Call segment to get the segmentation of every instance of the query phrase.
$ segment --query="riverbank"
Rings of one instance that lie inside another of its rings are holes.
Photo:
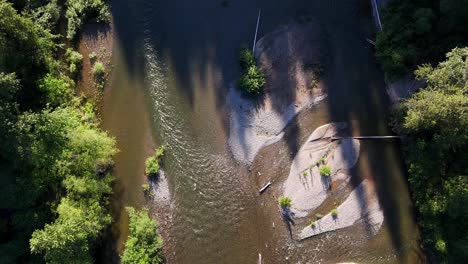
[[[115,178],[114,187],[114,192],[111,204],[114,221],[104,240],[101,257],[104,262],[117,263],[123,251],[125,242],[129,233],[128,223],[129,219],[125,207],[129,206],[139,209],[145,207],[150,208],[150,213],[160,224],[159,230],[164,238],[168,237],[167,229],[171,216],[169,185],[167,178],[163,172],[157,180],[148,182],[144,172],[146,158],[153,154],[156,144],[151,133],[150,116],[147,109],[148,103],[145,98],[142,83],[129,77],[126,63],[122,57],[122,53],[114,27],[114,17],[108,25],[100,24],[93,24],[85,26],[79,38],[79,51],[83,56],[83,66],[81,76],[77,83],[77,93],[95,104],[101,123],[101,127],[116,139],[119,153],[115,156],[113,174]],[[96,60],[102,62],[105,67],[105,81],[104,86],[96,85],[93,73],[93,64]],[[150,195],[145,195],[142,186],[145,182],[150,184]],[[96,58],[89,58],[92,53],[96,53]]]
[[[89,100],[92,100],[96,105],[100,113],[101,107],[101,101],[105,91],[112,87],[110,80],[112,76],[114,66],[112,62],[113,57],[114,39],[114,27],[113,18],[111,18],[110,22],[107,24],[100,23],[88,24],[83,27],[79,36],[78,45],[78,52],[83,56],[81,73],[77,81],[77,95],[82,96]],[[104,66],[104,78],[105,82],[103,87],[99,87],[96,82],[93,73],[93,67],[95,62],[101,62]]]

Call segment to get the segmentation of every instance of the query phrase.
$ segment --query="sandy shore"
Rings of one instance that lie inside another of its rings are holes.
[[[331,142],[329,137],[339,134],[343,134],[347,127],[345,123],[332,123],[317,128],[309,137],[292,162],[289,175],[283,186],[284,190],[284,195],[290,197],[293,202],[291,209],[292,213],[297,217],[304,217],[312,210],[318,207],[327,197],[332,182],[340,180],[343,183],[347,183],[350,178],[349,169],[355,165],[358,159],[360,147],[359,141],[351,138],[346,138],[340,141]],[[331,176],[329,177],[320,175],[319,167],[326,164],[331,167]],[[316,164],[321,160],[320,164]]]
[[[329,213],[317,221],[317,225],[315,227],[309,226],[305,227],[300,234],[300,238],[303,239],[327,232],[336,230],[351,226],[357,223],[361,222],[365,224],[368,231],[369,235],[375,235],[382,225],[384,218],[383,212],[379,205],[379,203],[372,185],[366,178],[357,188],[355,188],[346,200],[341,205],[337,207],[338,216],[334,217]]]
[[[284,129],[300,111],[309,108],[324,99],[325,95],[320,96],[306,100],[300,105],[292,103],[282,112],[277,112],[273,110],[262,107],[258,108],[254,101],[242,97],[238,89],[231,87],[228,94],[228,100],[231,111],[230,118],[230,133],[228,141],[232,152],[236,160],[249,164],[252,162],[259,150],[263,147],[274,143],[282,138]]]
[[[249,164],[252,162],[259,150],[263,147],[276,142],[282,138],[285,127],[296,117],[298,113],[316,104],[324,99],[326,95],[323,91],[321,82],[317,72],[317,67],[321,67],[323,59],[324,48],[322,44],[323,34],[317,23],[300,24],[292,22],[270,33],[259,39],[255,52],[259,67],[265,75],[266,81],[263,97],[256,101],[242,97],[240,92],[232,85],[229,90],[227,97],[228,106],[230,111],[230,125],[229,144],[236,160]]]

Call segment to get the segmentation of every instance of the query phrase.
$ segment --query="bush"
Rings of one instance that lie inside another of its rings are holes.
[[[281,196],[279,199],[279,205],[282,207],[290,207],[292,203],[292,201],[289,197],[285,196]]]
[[[95,63],[93,67],[93,74],[97,87],[101,89],[104,88],[105,78],[105,68],[102,62],[99,61]]]
[[[240,59],[239,59],[242,70],[242,74],[239,80],[239,85],[242,90],[246,93],[253,96],[258,95],[263,91],[263,87],[265,84],[265,79],[264,75],[258,67],[252,53],[249,49],[245,48],[240,51]]]
[[[338,214],[337,208],[333,208],[335,209],[332,209],[331,214],[333,218],[335,218],[339,215]]]
[[[150,190],[150,187],[148,183],[144,183],[146,184],[142,184],[142,187],[144,194],[147,194],[145,195],[149,194]]]
[[[99,61],[95,63],[93,67],[93,73],[94,77],[98,79],[102,79],[104,77],[105,73],[105,67],[102,62]]]
[[[162,144],[158,149],[157,148],[154,155],[150,157],[146,160],[146,167],[145,171],[148,177],[156,176],[159,173],[160,169],[160,159],[163,157],[165,148]]]
[[[39,85],[39,89],[46,95],[47,101],[51,106],[58,106],[63,104],[69,100],[71,96],[71,87],[70,81],[54,77],[53,75],[49,73],[44,78],[40,80]]]
[[[160,167],[158,161],[155,157],[149,157],[146,161],[146,167],[145,172],[147,175],[149,177],[157,175],[159,173]]]
[[[321,176],[330,177],[331,175],[331,169],[329,165],[324,165],[319,168],[320,174]]]
[[[69,48],[66,52],[67,60],[69,63],[69,70],[71,74],[73,74],[77,73],[78,68],[80,68],[82,64],[82,61],[83,57],[80,53]]]
[[[318,213],[315,215],[317,219],[320,219],[324,216],[322,214]]]
[[[163,244],[163,240],[157,231],[158,223],[150,217],[147,210],[145,209],[138,211],[131,207],[126,207],[129,214],[129,224],[130,234],[125,244],[125,249],[121,258],[121,264],[147,263],[156,264],[163,263],[163,254],[162,250]]]
[[[310,225],[313,229],[314,228],[317,226],[317,221],[311,221]]]

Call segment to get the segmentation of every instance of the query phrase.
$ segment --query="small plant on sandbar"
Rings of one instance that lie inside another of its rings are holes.
[[[317,221],[311,221],[310,225],[313,229],[314,228],[317,226]]]
[[[279,205],[284,208],[290,207],[292,203],[292,202],[291,198],[290,198],[286,196],[281,196],[279,199]]]
[[[333,208],[335,209],[332,209],[331,214],[333,218],[337,218],[338,217],[338,213],[337,208]]]
[[[331,175],[331,169],[329,165],[324,165],[320,167],[319,170],[321,176],[330,177]]]
[[[317,217],[315,218],[319,219],[323,218],[323,215],[319,213],[318,213],[314,215]]]
[[[164,146],[160,146],[157,150],[156,148],[155,154],[147,159],[145,163],[146,163],[146,167],[145,172],[148,177],[152,177],[157,175],[159,173],[160,169],[160,167],[161,159],[164,154],[164,150],[165,150]]]
[[[150,187],[148,183],[144,183],[146,184],[142,184],[142,188],[145,195],[148,195],[150,192]]]

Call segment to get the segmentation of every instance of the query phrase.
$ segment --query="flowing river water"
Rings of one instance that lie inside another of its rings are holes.
[[[374,238],[366,237],[361,228],[352,228],[299,242],[291,239],[279,218],[276,198],[272,194],[258,197],[259,180],[249,168],[233,159],[228,146],[229,124],[226,108],[226,96],[228,87],[238,75],[238,47],[252,42],[258,10],[262,9],[259,37],[305,13],[318,19],[327,32],[331,53],[330,68],[325,78],[328,99],[295,119],[285,135],[295,138],[299,146],[308,134],[317,127],[330,121],[350,121],[355,134],[388,134],[387,121],[388,102],[382,75],[372,56],[372,50],[365,41],[365,36],[371,36],[372,21],[368,5],[358,0],[300,1],[268,0],[230,0],[226,6],[221,0],[194,1],[190,0],[169,1],[151,0],[112,0],[115,39],[112,87],[104,96],[103,127],[116,137],[120,152],[116,158],[115,173],[117,180],[114,203],[118,218],[113,230],[117,240],[115,251],[122,252],[124,241],[128,234],[128,220],[123,206],[145,207],[155,202],[144,198],[140,185],[144,182],[144,161],[154,146],[164,144],[167,152],[163,162],[172,199],[169,205],[162,208],[171,212],[160,217],[165,241],[165,251],[168,263],[256,263],[259,252],[263,254],[264,263],[327,263],[344,261],[401,263],[414,263],[422,260],[417,244],[418,237],[397,147],[394,143],[364,143],[359,164],[359,172],[375,179],[386,218],[382,229]],[[266,158],[255,160],[252,171],[263,168],[272,175],[287,175],[289,171],[291,146],[286,140],[261,151],[260,156]],[[117,258],[109,258],[106,262],[113,262]]]

